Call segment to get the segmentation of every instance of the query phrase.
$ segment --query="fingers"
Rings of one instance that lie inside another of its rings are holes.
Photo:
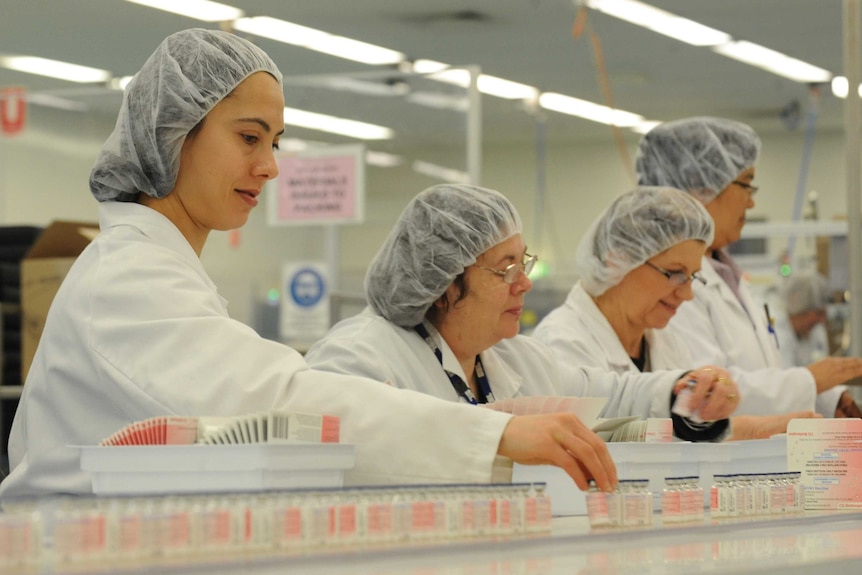
[[[498,453],[522,464],[552,464],[561,468],[569,475],[582,490],[587,490],[589,478],[595,479],[597,486],[603,490],[613,490],[617,484],[616,468],[604,442],[572,413],[558,413],[548,415],[516,416],[511,419],[503,432],[498,448]]]
[[[587,479],[593,478],[600,489],[607,491],[615,488],[618,480],[615,466],[605,443],[594,433],[585,426],[576,418],[572,417],[568,419],[569,426],[560,434],[559,441],[560,445],[566,453],[568,462],[561,462],[560,466],[576,481],[581,489],[587,489]],[[579,466],[577,473],[570,465]],[[579,479],[583,479],[583,483],[578,483]]]
[[[702,404],[712,389],[719,376],[714,367],[708,366],[693,371],[688,374],[687,378],[696,382],[692,389],[692,393],[690,399],[690,408],[695,409]]]
[[[574,481],[582,491],[586,491],[589,487],[589,481],[588,477],[592,477],[590,470],[568,452],[564,449],[560,447],[557,453],[550,462],[563,469]],[[597,480],[597,485],[600,485]]]
[[[739,404],[739,391],[735,383],[731,379],[723,377],[719,377],[708,394],[705,404],[701,409],[702,418],[706,420],[713,421],[728,418],[735,411]]]
[[[726,370],[712,366],[707,366],[688,373],[683,380],[678,381],[675,387],[675,394],[688,385],[692,390],[688,407],[693,411],[699,409],[699,414],[702,419],[709,421],[724,419],[730,416],[739,404],[740,395],[737,386]]]

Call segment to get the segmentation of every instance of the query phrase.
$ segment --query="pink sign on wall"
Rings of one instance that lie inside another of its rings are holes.
[[[270,198],[269,220],[272,225],[337,223],[352,223],[361,222],[364,216],[364,148],[360,146],[340,146],[322,148],[278,158],[279,175],[275,182],[275,189]]]

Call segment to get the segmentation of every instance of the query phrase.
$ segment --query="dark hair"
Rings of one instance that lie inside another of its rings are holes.
[[[443,309],[438,309],[435,302],[430,306],[426,312],[425,317],[433,325],[438,326],[449,310],[450,306],[454,307],[469,295],[469,286],[466,280],[465,270],[455,277],[452,284],[458,288],[459,292],[459,296],[455,301],[450,303],[445,292],[438,299],[443,305]]]

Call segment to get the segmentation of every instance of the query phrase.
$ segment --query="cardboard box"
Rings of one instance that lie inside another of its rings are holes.
[[[21,344],[21,369],[22,385],[25,380],[39,341],[49,309],[60,285],[77,257],[99,232],[98,224],[78,222],[56,221],[44,229],[21,262],[21,307],[22,311]]]

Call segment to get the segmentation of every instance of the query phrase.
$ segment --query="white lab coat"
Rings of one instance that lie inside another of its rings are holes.
[[[740,386],[743,401],[735,414],[776,414],[804,410],[815,410],[827,417],[833,417],[840,396],[844,389],[842,385],[817,396],[815,381],[810,371],[804,367],[782,368],[775,336],[768,331],[768,322],[762,302],[755,301],[745,279],[741,280],[739,290],[745,309],[731,289],[711,265],[708,258],[704,256],[700,274],[708,281],[705,286],[696,281],[693,287],[694,299],[681,306],[666,328],[685,344],[695,365],[713,364],[727,369]]]
[[[571,365],[561,374],[559,365],[549,350],[537,340],[521,335],[502,341],[480,354],[492,391],[497,399],[524,396],[548,395],[565,396],[601,396],[610,398],[601,415],[605,417],[632,415],[643,417],[668,417],[671,390],[681,371],[652,374],[625,374],[621,376],[604,370]],[[312,368],[346,374],[355,374],[389,382],[394,386],[416,390],[453,401],[464,401],[456,392],[430,347],[414,330],[398,327],[366,307],[361,314],[341,321],[322,339],[313,345],[305,357]],[[465,379],[463,371],[446,342],[431,327],[430,332],[441,350],[445,368]],[[596,389],[606,390],[600,394],[588,393]]]
[[[160,415],[238,415],[270,409],[332,414],[341,417],[341,440],[357,446],[356,467],[345,476],[348,483],[489,482],[497,446],[511,415],[454,404],[359,378],[313,371],[296,351],[261,337],[249,327],[228,317],[226,305],[189,244],[169,220],[150,209],[134,203],[105,202],[100,205],[101,234],[77,259],[55,298],[21,398],[8,445],[12,472],[0,485],[1,497],[58,493],[91,493],[91,477],[81,471],[73,445],[92,445],[132,422]]]
[[[561,363],[587,365],[618,373],[639,372],[609,322],[579,281],[570,291],[564,303],[547,314],[539,323],[532,335],[551,348]],[[645,335],[649,353],[650,371],[692,368],[687,350],[677,342],[675,337],[664,330],[646,330]],[[670,396],[664,396],[668,402]]]

